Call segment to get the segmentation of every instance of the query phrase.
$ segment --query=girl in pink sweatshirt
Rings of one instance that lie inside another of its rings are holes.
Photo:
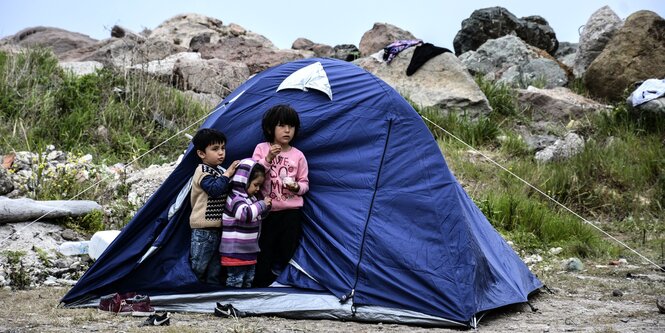
[[[256,146],[252,158],[266,167],[266,179],[261,190],[264,196],[272,199],[272,209],[270,215],[264,220],[259,241],[259,246],[261,250],[259,254],[254,282],[254,287],[265,287],[270,285],[286,266],[297,248],[301,236],[303,218],[300,210],[303,205],[303,196],[309,189],[307,160],[302,152],[289,144],[297,135],[300,126],[300,122],[297,112],[291,107],[287,105],[276,105],[267,110],[264,114],[262,122],[262,129],[267,142],[260,143]]]

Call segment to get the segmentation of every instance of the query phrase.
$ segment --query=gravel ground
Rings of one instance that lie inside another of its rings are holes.
[[[533,313],[528,305],[516,305],[493,312],[483,318],[477,330],[483,332],[665,332],[665,314],[660,314],[656,306],[656,297],[665,297],[665,274],[658,272],[647,266],[609,266],[584,263],[589,269],[576,273],[562,272],[549,269],[538,272],[538,268],[533,269],[554,293],[543,292],[533,297],[530,302],[538,310]],[[459,330],[440,328],[428,328],[391,324],[375,324],[321,320],[290,320],[272,317],[260,317],[233,319],[223,319],[206,314],[172,313],[170,326],[156,327],[141,327],[142,318],[122,317],[100,312],[95,309],[63,309],[57,307],[59,299],[68,291],[62,287],[42,287],[32,290],[22,291],[0,290],[0,332],[188,332],[459,332]],[[623,296],[613,296],[619,293]]]

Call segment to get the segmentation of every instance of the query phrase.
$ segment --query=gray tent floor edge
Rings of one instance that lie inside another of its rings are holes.
[[[290,288],[273,287],[258,289],[238,289],[215,292],[150,296],[152,306],[158,311],[209,313],[213,313],[217,302],[224,304],[231,303],[243,316],[274,316],[291,319],[309,319],[342,320],[375,323],[387,323],[442,327],[451,327],[468,328],[469,324],[429,315],[413,311],[377,306],[355,306],[349,302],[345,304],[340,303],[338,298],[328,293]],[[98,298],[70,307],[95,307],[100,303]]]

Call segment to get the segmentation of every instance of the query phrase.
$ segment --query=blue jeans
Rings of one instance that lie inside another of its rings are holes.
[[[244,266],[227,266],[227,276],[226,285],[227,287],[244,288],[250,288],[252,284],[255,274],[255,265],[248,265]]]
[[[220,231],[209,229],[192,229],[190,252],[190,262],[192,270],[201,282],[212,284],[221,284],[221,267],[219,251],[220,237]]]

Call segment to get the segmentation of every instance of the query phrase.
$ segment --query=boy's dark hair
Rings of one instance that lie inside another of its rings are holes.
[[[267,141],[271,143],[274,141],[274,131],[276,126],[280,124],[285,125],[290,125],[294,127],[294,132],[293,139],[295,139],[298,133],[300,125],[299,117],[295,109],[288,105],[280,104],[281,105],[276,105],[268,109],[263,115],[262,126],[264,136]]]
[[[266,171],[265,167],[261,164],[260,163],[256,163],[252,168],[248,177],[247,184],[247,188],[251,182],[251,181],[260,176],[264,177],[265,179],[266,175]]]
[[[225,144],[227,140],[225,135],[221,132],[215,129],[205,128],[206,129],[201,129],[196,133],[192,139],[192,142],[196,150],[204,151],[209,146],[213,144]]]

